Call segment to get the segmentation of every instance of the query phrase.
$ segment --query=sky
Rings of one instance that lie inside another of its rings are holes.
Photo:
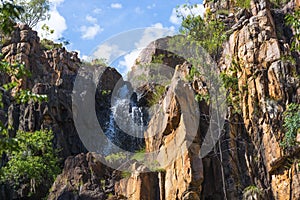
[[[119,58],[114,58],[115,62],[108,63],[114,65],[123,74],[128,71],[141,50],[145,46],[152,41],[164,36],[177,34],[180,26],[181,20],[176,17],[176,6],[185,15],[191,13],[180,6],[188,2],[184,0],[96,0],[50,0],[50,19],[39,23],[37,27],[40,37],[45,37],[56,41],[60,38],[63,38],[71,43],[66,48],[71,51],[77,51],[82,59],[87,60],[94,58],[103,58],[110,61],[111,55],[123,55]],[[192,10],[193,14],[199,15],[203,15],[204,11],[202,0],[190,0],[188,4],[198,4],[197,8]],[[124,51],[117,42],[122,43],[122,37],[124,41],[130,40],[134,45]],[[47,34],[40,29],[43,24],[47,24],[55,32],[51,35]]]

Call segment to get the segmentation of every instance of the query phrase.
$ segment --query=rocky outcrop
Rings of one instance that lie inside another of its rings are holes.
[[[232,102],[230,102],[227,122],[224,128],[224,133],[219,141],[221,144],[214,149],[217,149],[201,160],[196,156],[201,146],[201,133],[197,132],[200,137],[196,137],[186,154],[181,155],[170,164],[163,167],[165,173],[159,177],[161,193],[160,199],[252,199],[299,199],[299,175],[297,160],[299,156],[299,145],[287,152],[283,149],[281,142],[284,134],[283,125],[283,113],[290,102],[299,103],[299,80],[297,76],[299,72],[298,52],[290,52],[290,41],[292,33],[284,22],[284,16],[294,7],[293,1],[282,9],[272,9],[269,1],[261,0],[251,2],[251,9],[239,9],[229,1],[209,1],[206,5],[211,11],[216,13],[220,19],[224,18],[219,12],[221,8],[231,11],[228,16],[230,20],[224,19],[229,37],[228,41],[224,45],[223,54],[219,61],[220,71],[238,80],[237,85],[238,91],[235,91]],[[171,93],[169,88],[159,102],[162,109],[151,118],[146,135],[156,135],[146,139],[146,150],[150,152],[157,150],[162,157],[167,158],[176,153],[178,149],[184,149],[184,144],[179,143],[170,153],[164,149],[177,140],[177,136],[186,137],[188,133],[189,122],[185,122],[182,112],[182,105],[178,101],[179,96]],[[122,191],[125,196],[132,194],[131,188],[136,188],[137,181],[127,181],[127,185]],[[148,62],[153,61],[149,53],[139,58],[140,62]],[[151,97],[151,88],[148,84],[142,95]],[[296,59],[296,65],[282,58],[291,55]],[[151,194],[158,189],[152,188]],[[199,126],[205,129],[205,123]],[[202,110],[206,105],[199,105]]]
[[[85,154],[80,154],[73,157],[69,157],[66,159],[63,171],[57,178],[51,189],[48,199],[51,200],[61,199],[66,200],[80,199],[99,200],[106,199],[110,196],[113,196],[114,190],[114,179],[113,175],[113,170],[107,167],[103,164],[100,161],[99,155],[94,153],[89,153]]]
[[[200,199],[201,191],[201,185],[204,175],[202,161],[199,156],[200,150],[201,140],[205,135],[208,125],[206,117],[208,116],[208,106],[203,100],[199,103],[195,101],[195,93],[203,91],[199,79],[191,84],[185,81],[187,73],[189,75],[190,65],[181,60],[176,67],[171,83],[167,86],[166,91],[157,103],[159,107],[149,122],[145,137],[146,152],[157,152],[155,161],[159,165],[152,168],[150,172],[145,173],[137,169],[132,173],[130,178],[122,179],[116,184],[115,189],[118,194],[122,194],[130,199],[164,199],[168,200],[179,199]],[[140,102],[146,98],[152,98],[154,88],[148,84],[143,86],[139,87],[142,95]],[[143,105],[147,104],[146,99]],[[163,40],[165,43],[168,39]],[[152,58],[147,61],[151,62]]]
[[[151,172],[141,173],[138,172],[131,174],[129,178],[124,178],[117,182],[116,181],[115,188],[115,192],[116,196],[123,196],[129,199],[139,199],[148,200],[159,199],[161,198],[160,189],[159,179],[158,172]],[[138,169],[135,170],[138,171]]]
[[[31,72],[31,76],[22,79],[21,88],[28,89],[37,94],[43,94],[48,96],[47,102],[39,103],[30,102],[24,105],[20,105],[13,102],[7,103],[7,123],[14,127],[13,133],[18,130],[33,131],[41,129],[48,129],[53,130],[55,137],[55,144],[58,149],[61,149],[60,153],[63,158],[86,151],[78,136],[73,122],[72,103],[72,94],[73,86],[79,67],[80,69],[81,63],[76,52],[69,52],[64,48],[56,48],[49,50],[45,49],[40,43],[39,38],[36,31],[31,30],[27,25],[18,25],[10,38],[6,38],[6,42],[2,48],[4,59],[12,63],[16,62],[23,63],[26,69]],[[95,95],[96,101],[96,108],[98,116],[102,126],[108,121],[109,117],[111,92],[121,76],[114,68],[105,68],[97,86],[97,90]]]
[[[209,104],[203,100],[195,102],[195,94],[207,94],[209,90],[204,78],[185,81],[192,67],[184,59],[167,50],[169,38],[163,38],[151,43],[141,54],[128,76],[137,92],[132,98],[136,104],[142,107],[149,107],[155,98],[158,108],[147,122],[148,127],[145,133],[145,149],[146,153],[155,152],[156,160],[151,169],[135,160],[132,174],[122,174],[117,170],[113,170],[101,164],[99,155],[92,153],[83,154],[86,150],[79,139],[73,123],[71,101],[73,82],[79,68],[79,62],[76,53],[68,53],[65,49],[41,50],[36,33],[25,26],[20,26],[1,50],[8,61],[20,60],[33,72],[33,77],[23,80],[22,86],[40,94],[48,94],[49,102],[21,105],[11,102],[10,96],[5,96],[5,109],[0,114],[2,120],[18,129],[32,131],[44,128],[51,128],[55,134],[55,146],[62,149],[62,157],[66,158],[63,173],[56,179],[48,199],[159,199],[163,200],[184,199],[274,199],[278,200],[298,199],[300,195],[299,156],[300,149],[299,144],[287,151],[282,147],[281,142],[284,135],[283,122],[283,114],[289,103],[300,103],[299,62],[299,52],[290,52],[290,43],[293,32],[284,22],[284,16],[298,5],[299,1],[291,1],[281,9],[274,9],[268,0],[251,0],[250,9],[240,9],[231,1],[207,1],[205,5],[207,9],[225,22],[228,39],[223,46],[223,52],[218,62],[220,72],[236,80],[236,89],[227,87],[231,100],[228,104],[228,112],[220,140],[211,152],[203,158],[199,156],[209,124],[210,110]],[[121,86],[126,85],[117,71],[111,68],[105,68],[103,78],[99,80],[95,97],[97,118],[102,127],[106,127],[111,115],[111,94],[120,79]],[[152,77],[158,73],[154,69],[148,66],[152,63],[169,66],[168,70],[163,71],[171,81],[167,85],[161,84],[163,92],[156,96],[156,88],[160,84],[151,82],[146,84],[133,79],[137,78]],[[129,137],[124,139],[122,135],[121,141],[131,145]],[[293,56],[296,63],[283,59]],[[10,81],[4,78],[0,81]],[[15,134],[12,130],[11,135]]]
[[[14,128],[10,132],[10,136],[13,138],[18,130],[31,131],[46,129],[52,130],[54,134],[54,144],[55,148],[59,149],[59,155],[62,159],[61,167],[64,160],[69,156],[76,155],[83,152],[87,152],[79,137],[73,121],[72,102],[72,97],[73,85],[78,71],[82,64],[77,56],[77,52],[69,52],[64,48],[56,48],[49,50],[45,49],[40,43],[37,33],[26,25],[18,25],[10,38],[5,38],[6,41],[2,48],[2,52],[4,59],[11,63],[18,62],[24,64],[25,67],[32,75],[22,79],[20,85],[23,89],[27,89],[37,94],[47,95],[47,102],[36,102],[30,101],[25,104],[18,104],[9,93],[4,93],[4,107],[0,112],[1,120],[3,124],[12,126]],[[104,74],[99,81],[98,88],[95,97],[99,100],[95,106],[97,111],[99,111],[99,120],[104,123],[108,121],[110,110],[110,95],[102,92],[112,89],[122,76],[114,69],[105,67]],[[10,77],[4,75],[0,82],[6,82],[10,81]],[[25,193],[16,195],[20,198],[27,195]],[[46,190],[42,192],[47,192],[47,188]]]
[[[7,38],[6,42],[2,48],[4,59],[12,63],[17,62],[24,64],[25,68],[31,72],[31,76],[22,79],[21,88],[28,89],[35,93],[40,94],[47,95],[49,101],[40,103],[28,102],[28,104],[21,105],[14,102],[9,103],[8,108],[7,123],[14,128],[11,135],[14,135],[17,130],[32,131],[43,129],[48,129],[53,130],[55,137],[55,144],[57,148],[61,149],[61,156],[65,158],[70,155],[74,155],[86,151],[77,134],[72,120],[71,97],[73,86],[73,82],[76,76],[77,71],[80,66],[80,62],[76,52],[67,52],[65,48],[46,50],[42,50],[40,42],[36,32],[32,30],[26,25],[19,25],[15,30],[11,38]]]
[[[238,100],[234,103],[237,109],[231,109],[229,113],[229,128],[222,141],[222,148],[224,159],[221,163],[213,158],[204,158],[204,167],[203,198],[209,197],[220,200],[224,195],[217,192],[226,187],[227,199],[236,199],[247,186],[254,185],[261,190],[264,199],[294,199],[299,193],[298,187],[292,187],[298,183],[296,164],[289,165],[286,161],[291,158],[284,151],[280,144],[284,133],[282,125],[283,117],[283,112],[288,104],[294,102],[299,103],[297,93],[299,86],[299,81],[293,72],[299,73],[299,61],[296,65],[283,60],[283,56],[291,55],[289,47],[290,32],[286,26],[282,32],[282,17],[286,11],[272,10],[268,1],[251,1],[250,15],[245,15],[244,24],[233,31],[224,47],[224,52],[219,64],[222,71],[238,79]],[[226,185],[216,184],[221,167],[225,168]],[[289,152],[294,155],[293,159],[297,158],[297,148],[293,153]],[[214,181],[209,180],[209,174],[215,177]]]

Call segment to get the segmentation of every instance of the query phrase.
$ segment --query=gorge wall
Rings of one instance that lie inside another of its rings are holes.
[[[228,112],[222,136],[213,151],[203,158],[198,157],[202,143],[209,125],[209,104],[203,100],[197,103],[199,118],[185,115],[195,107],[188,99],[194,99],[194,93],[201,94],[208,91],[204,78],[187,83],[183,81],[190,72],[191,66],[184,59],[172,56],[167,52],[162,50],[169,38],[158,40],[150,44],[147,49],[141,53],[137,63],[151,63],[156,56],[164,55],[163,63],[174,69],[169,86],[159,99],[158,103],[161,108],[149,121],[145,136],[156,134],[145,139],[145,152],[157,151],[160,158],[167,158],[178,154],[172,163],[166,163],[163,169],[158,169],[145,173],[144,166],[136,160],[134,172],[125,176],[120,171],[112,169],[99,162],[101,156],[86,150],[80,139],[74,126],[71,97],[74,80],[80,67],[84,67],[74,52],[68,52],[63,48],[48,50],[42,48],[37,33],[24,25],[18,26],[12,37],[7,39],[1,50],[6,60],[23,62],[32,73],[31,77],[23,80],[22,87],[27,88],[39,94],[47,94],[49,102],[19,105],[6,94],[4,108],[0,113],[0,119],[18,130],[31,131],[48,128],[54,131],[55,136],[54,145],[61,150],[60,155],[65,162],[62,174],[58,176],[47,199],[141,199],[145,200],[204,199],[262,199],[295,200],[300,198],[299,145],[287,151],[280,145],[284,136],[283,121],[283,114],[289,103],[300,103],[300,92],[299,71],[300,67],[299,52],[291,52],[290,40],[293,32],[284,22],[284,16],[300,4],[297,0],[282,4],[282,8],[273,9],[269,0],[251,0],[250,9],[239,9],[233,5],[231,1],[204,1],[207,9],[225,22],[227,26],[228,40],[224,43],[222,55],[217,63],[220,72],[237,79],[237,90],[229,89],[234,95],[228,106]],[[106,126],[111,112],[110,94],[103,94],[103,91],[111,91],[122,77],[115,69],[107,67],[97,87],[96,102],[97,117],[101,125]],[[154,88],[150,85],[138,85],[139,89],[138,94],[143,97],[139,100],[140,105],[146,107],[147,99],[153,98]],[[1,199],[21,198],[22,191],[18,191],[11,195],[2,190]],[[282,59],[286,56],[292,56],[296,61],[295,63]],[[136,73],[140,73],[137,64],[133,68]],[[193,129],[195,121],[199,124],[199,128]],[[3,82],[10,80],[6,77],[1,77]],[[181,94],[178,88],[186,92]],[[300,142],[299,133],[296,140]],[[16,133],[12,130],[11,137]],[[218,12],[224,10],[229,12]]]

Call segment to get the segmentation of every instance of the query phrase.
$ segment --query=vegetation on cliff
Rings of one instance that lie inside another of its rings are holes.
[[[3,124],[0,120],[0,152],[2,156],[0,171],[0,183],[11,187],[15,190],[26,190],[25,196],[34,196],[36,192],[42,188],[48,190],[51,186],[55,178],[60,172],[58,164],[57,150],[53,149],[53,140],[54,134],[50,131],[44,130],[32,132],[27,132],[15,130],[9,123]],[[33,93],[28,89],[24,89],[22,85],[27,77],[30,77],[31,73],[26,69],[24,64],[7,62],[0,54],[0,67],[1,77],[0,90],[0,108],[3,109],[7,101],[15,102],[13,104],[26,104],[29,102],[42,102],[47,100],[47,96]],[[49,8],[45,1],[31,1],[24,9],[25,1],[18,1],[22,6],[17,5],[12,1],[2,1],[0,11],[1,28],[1,33],[8,34],[12,31],[16,20],[28,23],[33,26],[39,21],[44,19],[45,11]],[[37,3],[44,7],[41,9],[36,5]]]

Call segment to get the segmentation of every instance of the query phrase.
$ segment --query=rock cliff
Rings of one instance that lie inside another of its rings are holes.
[[[77,52],[69,52],[64,48],[58,48],[46,49],[41,43],[36,31],[34,31],[26,25],[18,25],[10,38],[5,38],[5,42],[2,48],[2,52],[4,59],[12,63],[17,62],[24,64],[26,69],[30,71],[31,76],[22,79],[21,88],[28,89],[37,94],[47,95],[47,102],[43,102],[39,103],[30,101],[26,104],[19,104],[8,94],[4,94],[4,107],[0,112],[1,119],[3,124],[12,126],[13,128],[10,133],[11,138],[15,136],[17,130],[32,131],[43,129],[48,129],[53,131],[54,135],[54,144],[55,148],[59,149],[59,155],[62,159],[61,166],[67,157],[87,152],[78,135],[73,121],[72,104],[72,93],[74,81],[79,68],[83,65],[78,57]],[[103,96],[102,91],[112,89],[121,77],[121,76],[114,68],[105,68],[104,75],[99,82],[104,84],[99,85],[95,97],[99,99],[96,106],[99,113],[99,119],[103,124],[109,120],[110,106],[110,94]],[[19,198],[26,196],[26,192],[19,191],[12,196]],[[2,83],[10,81],[10,77],[5,76],[1,79]],[[0,198],[3,199],[10,198],[5,196]]]
[[[23,80],[22,87],[27,88],[38,94],[47,94],[48,102],[20,105],[12,101],[9,96],[5,96],[4,108],[0,113],[0,120],[11,125],[17,130],[31,131],[48,128],[54,131],[55,136],[54,145],[61,150],[60,155],[64,159],[63,172],[57,178],[47,199],[141,199],[145,200],[204,199],[261,199],[292,200],[300,198],[299,143],[288,149],[282,146],[285,131],[283,125],[284,113],[290,103],[300,104],[300,84],[299,80],[300,68],[299,52],[291,51],[291,38],[294,32],[285,23],[284,18],[286,14],[300,5],[298,0],[280,3],[281,8],[275,8],[272,2],[265,0],[251,0],[249,9],[236,8],[234,1],[204,1],[206,9],[225,22],[228,39],[223,45],[222,54],[218,61],[218,73],[235,80],[235,87],[227,88],[230,99],[222,134],[217,144],[210,153],[203,158],[199,157],[203,141],[210,124],[210,103],[204,100],[192,101],[196,94],[206,95],[209,91],[205,77],[187,82],[186,78],[191,72],[191,65],[183,58],[165,50],[165,46],[171,38],[164,38],[153,42],[141,53],[128,79],[145,74],[148,78],[157,72],[139,66],[151,63],[159,57],[159,61],[170,67],[170,82],[156,98],[157,85],[134,82],[137,98],[135,103],[146,109],[155,100],[159,108],[147,121],[147,128],[144,133],[146,139],[142,143],[146,152],[156,152],[159,167],[149,169],[134,159],[133,173],[124,175],[119,170],[111,169],[98,161],[104,158],[95,153],[87,152],[80,139],[74,126],[71,97],[74,81],[80,67],[83,67],[75,52],[69,52],[62,48],[48,50],[42,49],[37,33],[25,25],[18,26],[10,39],[8,37],[1,50],[5,59],[11,62],[16,61],[23,62],[33,75]],[[111,92],[120,80],[126,85],[121,76],[115,69],[107,67],[97,87],[95,107],[99,123],[106,128],[111,116]],[[8,77],[2,77],[1,82],[9,81]],[[15,131],[11,131],[10,135],[14,137]],[[19,193],[14,198],[22,198]],[[296,139],[300,141],[299,132]],[[9,197],[0,196],[4,199]]]
[[[197,132],[199,137],[195,139],[185,155],[181,155],[178,159],[163,168],[165,172],[158,174],[160,185],[153,188],[152,194],[159,189],[163,190],[160,199],[262,199],[299,199],[299,171],[297,159],[299,158],[299,145],[287,152],[281,145],[284,136],[283,121],[283,114],[289,103],[299,103],[299,53],[290,51],[290,43],[292,32],[284,22],[284,16],[297,5],[297,1],[284,4],[282,9],[275,9],[269,1],[260,1],[251,1],[251,9],[237,9],[230,1],[210,1],[205,4],[207,8],[225,22],[229,39],[223,46],[223,52],[218,64],[220,71],[236,79],[238,91],[233,95],[233,99],[229,106],[229,110],[223,134],[220,140],[221,145],[203,159],[199,159],[198,154],[201,147],[201,133]],[[145,135],[156,133],[155,137],[146,138],[146,150],[150,152],[157,150],[167,158],[177,150],[173,148],[171,153],[163,149],[179,137],[186,137],[192,124],[184,120],[181,104],[177,103],[180,96],[168,91],[161,101],[161,107],[169,109],[160,112],[153,116]],[[153,43],[148,47],[147,54],[137,60],[141,62],[150,62],[152,54],[152,60],[159,55],[160,48],[164,45],[165,40],[159,45]],[[182,61],[175,64],[184,72],[189,74]],[[296,61],[295,63],[285,60],[284,56],[292,56]],[[207,124],[204,120],[199,129],[204,131]],[[177,143],[175,148],[182,149],[184,144]],[[200,108],[205,111],[207,106],[203,102]],[[129,197],[132,193],[124,190],[125,196]],[[224,9],[230,11],[226,14],[220,13]],[[123,187],[131,188],[135,182]],[[162,58],[164,64],[171,63]],[[158,51],[152,51],[154,45]],[[223,175],[225,182],[221,181]]]

